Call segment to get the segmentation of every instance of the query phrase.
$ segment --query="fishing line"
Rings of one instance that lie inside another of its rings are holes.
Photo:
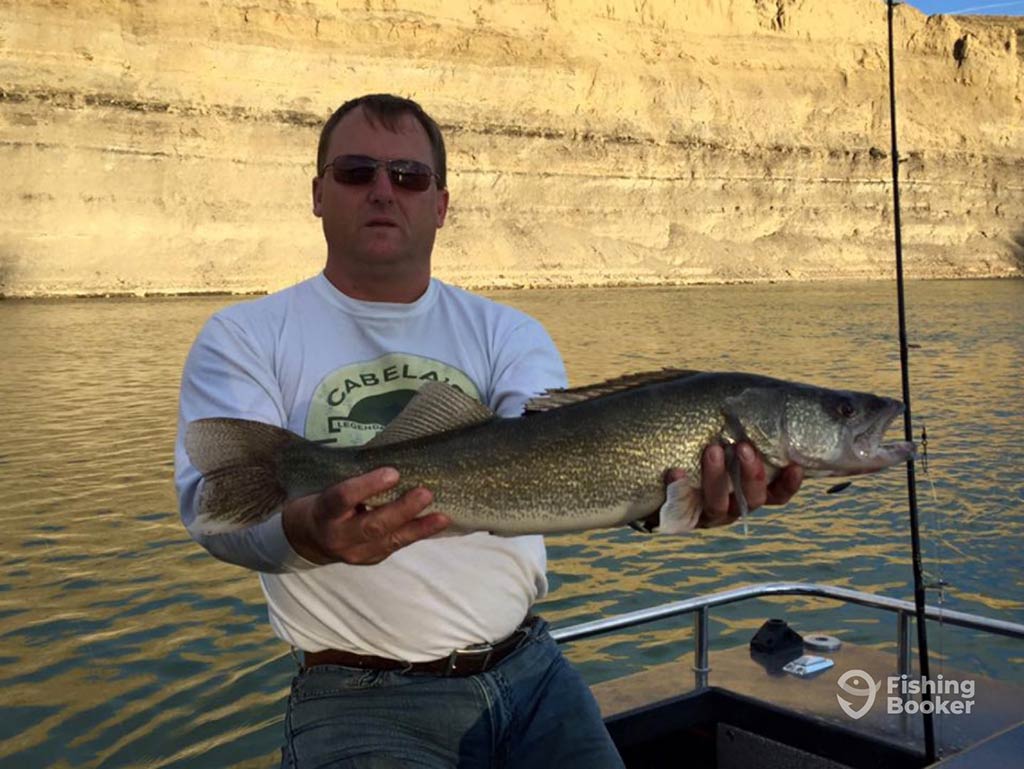
[[[929,471],[928,443],[927,428],[922,419],[922,429],[920,441],[922,469],[929,486],[933,503],[938,503],[938,497],[934,481]]]
[[[899,159],[897,137],[893,17],[897,0],[887,0],[888,62],[894,223],[900,353],[905,440],[913,441],[910,392],[908,351],[902,249],[899,185]],[[925,585],[923,575],[914,458],[907,460],[907,483],[912,553],[915,610],[918,644],[920,674],[923,680],[930,680],[925,604]],[[930,764],[936,760],[932,695],[929,687],[922,687],[922,713],[926,760]],[[925,708],[924,702],[931,703]]]
[[[934,504],[930,511],[929,519],[932,531],[933,557],[935,579],[926,584],[926,588],[936,591],[939,611],[938,628],[938,658],[939,676],[945,676],[944,628],[945,588],[949,585],[944,578],[942,566],[944,561],[942,555],[942,547],[946,544],[945,531],[943,524],[934,481],[930,473],[928,451],[928,438],[926,425],[923,418],[920,439],[920,464],[931,493],[932,500]],[[936,749],[940,757],[943,753],[941,745]],[[941,719],[938,724],[941,739],[942,723]]]

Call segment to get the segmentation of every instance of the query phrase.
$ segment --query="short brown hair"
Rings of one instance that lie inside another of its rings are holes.
[[[436,122],[413,100],[388,94],[369,94],[347,101],[335,110],[322,127],[318,145],[317,158],[317,174],[321,172],[328,160],[326,156],[332,132],[340,120],[355,108],[362,107],[371,123],[377,120],[388,130],[397,131],[399,118],[410,113],[424,128],[430,141],[439,188],[446,189],[446,151],[440,128]]]

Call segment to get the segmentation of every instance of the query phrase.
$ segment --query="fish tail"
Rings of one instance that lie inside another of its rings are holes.
[[[303,438],[282,428],[254,421],[228,418],[212,418],[192,421],[186,430],[185,447],[191,462],[205,476],[200,493],[196,522],[190,527],[204,534],[224,533],[260,523],[275,513],[287,499],[287,492],[280,479],[278,459],[283,448],[294,442],[304,442]]]

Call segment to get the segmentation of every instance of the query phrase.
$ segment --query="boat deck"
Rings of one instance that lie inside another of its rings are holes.
[[[710,653],[708,688],[696,689],[692,656],[591,687],[628,766],[678,766],[679,737],[685,738],[687,760],[696,766],[750,766],[750,750],[766,758],[757,766],[924,766],[922,716],[887,713],[887,678],[898,675],[896,655],[847,643],[839,651],[820,654],[836,661],[834,666],[807,679],[769,670],[752,658],[747,645]],[[933,678],[942,673],[946,682],[971,679],[976,687],[971,698],[951,692],[942,698],[951,702],[974,699],[969,713],[936,714],[936,741],[940,757],[956,753],[1019,724],[1024,717],[1024,687],[950,669],[932,671]],[[841,675],[857,668],[882,683],[872,707],[857,720],[844,712],[836,696],[841,694],[857,709],[867,698],[843,693],[837,683]],[[818,762],[770,762],[768,749],[757,741],[785,743],[790,754],[805,754]],[[678,760],[661,762],[659,750],[668,750],[674,741]]]

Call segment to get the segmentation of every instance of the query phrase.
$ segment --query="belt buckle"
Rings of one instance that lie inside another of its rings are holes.
[[[494,651],[494,645],[486,643],[454,650],[449,656],[444,676],[460,675],[470,675],[485,671]],[[462,660],[482,660],[477,670],[472,672],[465,671],[461,666]]]

